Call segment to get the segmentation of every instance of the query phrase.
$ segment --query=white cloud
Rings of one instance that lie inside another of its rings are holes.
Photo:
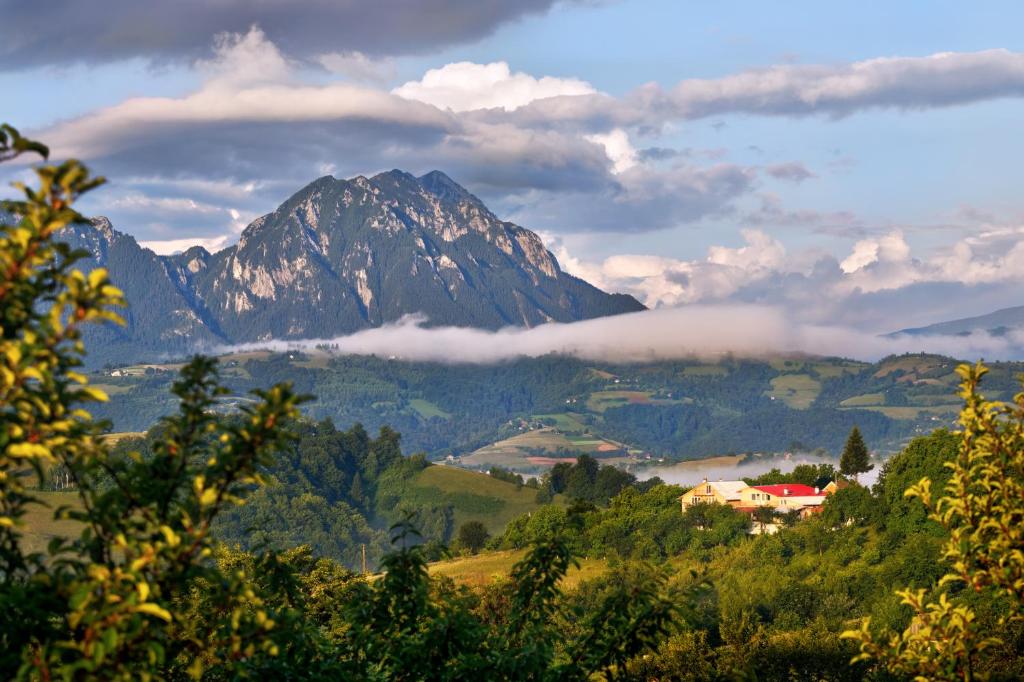
[[[300,341],[273,341],[231,346],[230,350],[311,348],[327,342],[337,353],[372,355],[418,361],[435,361],[459,364],[492,362],[518,357],[561,353],[588,359],[620,361],[645,361],[699,357],[719,358],[728,352],[745,358],[796,352],[874,360],[893,353],[929,351],[967,359],[983,356],[989,359],[1019,357],[1024,340],[1019,334],[996,337],[985,334],[913,338],[886,338],[845,327],[805,324],[775,306],[733,305],[698,305],[645,311],[566,324],[552,323],[532,328],[508,328],[497,331],[454,327],[426,328],[423,316],[407,316],[399,322],[337,338]]]
[[[190,238],[167,240],[148,240],[139,242],[140,246],[150,249],[159,255],[170,255],[182,252],[194,246],[201,246],[210,252],[214,253],[230,246],[234,240],[227,236],[211,238]]]
[[[585,139],[601,145],[612,163],[614,173],[621,173],[637,165],[637,152],[631,143],[627,132],[619,127],[605,134],[598,134],[588,135]]]
[[[252,26],[246,34],[228,33],[217,34],[214,41],[214,53],[212,58],[196,61],[197,70],[206,75],[208,87],[219,85],[234,88],[242,86],[286,82],[291,77],[292,67],[274,43],[268,40],[261,28]]]
[[[394,89],[392,93],[404,98],[424,102],[443,109],[459,112],[481,109],[499,108],[512,111],[539,99],[561,96],[591,95],[597,91],[587,82],[577,79],[545,76],[538,78],[522,72],[511,72],[509,65],[504,61],[485,64],[466,62],[450,63],[440,68],[428,70],[419,81],[410,81]]]
[[[876,263],[896,263],[908,260],[910,256],[910,248],[905,240],[902,232],[895,231],[881,237],[865,239],[855,243],[851,254],[841,262],[841,268],[845,273],[850,274]]]
[[[964,316],[1020,304],[1017,293],[1024,282],[1024,228],[1001,228],[970,237],[915,257],[901,230],[856,242],[842,261],[815,250],[788,251],[780,242],[762,230],[741,230],[745,244],[738,247],[710,246],[704,259],[685,260],[659,256],[623,254],[593,264],[573,256],[561,242],[552,242],[553,250],[566,271],[588,279],[607,290],[631,293],[651,308],[704,304],[767,303],[786,311],[789,317],[810,324],[854,325],[881,333],[958,317],[954,310],[964,309]]]

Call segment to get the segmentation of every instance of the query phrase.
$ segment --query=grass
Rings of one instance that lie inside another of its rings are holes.
[[[869,406],[858,408],[878,412],[893,419],[904,420],[909,420],[918,419],[924,416],[932,416],[941,417],[954,415],[959,412],[961,405],[952,405],[930,406]]]
[[[885,397],[883,393],[870,393],[851,397],[839,403],[841,407],[857,407],[880,406],[885,405]]]
[[[819,382],[807,374],[785,374],[772,379],[769,395],[781,400],[788,406],[794,409],[808,409],[820,393],[821,386]]]
[[[22,518],[23,541],[22,546],[27,552],[44,552],[50,540],[56,537],[68,538],[76,536],[82,531],[82,524],[72,520],[57,520],[53,518],[54,512],[58,507],[66,505],[78,509],[82,508],[77,492],[32,491],[32,495],[44,503],[29,505],[27,513]]]
[[[94,388],[104,391],[107,395],[115,395],[128,393],[132,390],[133,386],[129,385],[102,383],[91,383],[89,385]]]
[[[574,415],[567,413],[556,413],[554,414],[541,414],[532,416],[531,420],[555,420],[554,428],[563,432],[584,432],[588,427]]]
[[[500,466],[521,471],[534,471],[551,467],[555,461],[549,461],[561,447],[573,452],[565,456],[569,459],[574,459],[576,455],[585,453],[600,456],[607,452],[627,448],[624,444],[604,439],[594,435],[567,435],[552,427],[525,432],[483,447],[462,458],[463,464],[472,467],[488,468],[492,466]],[[542,455],[531,455],[530,451],[543,451]]]
[[[602,412],[611,407],[615,407],[631,403],[636,404],[651,404],[652,391],[607,390],[592,393],[588,398],[586,404],[588,409],[594,412]]]
[[[506,550],[484,553],[430,564],[428,570],[432,576],[447,576],[460,583],[472,586],[482,586],[509,575],[514,564],[522,559],[526,554],[526,550]],[[581,582],[599,576],[607,571],[607,561],[603,559],[579,559],[579,568],[571,568],[561,583],[562,589],[571,589],[577,587]]]
[[[104,434],[103,438],[108,444],[113,445],[124,439],[131,438],[142,438],[147,434],[144,432],[113,432],[115,433]]]
[[[429,419],[434,417],[438,417],[444,419],[450,419],[452,415],[428,400],[416,398],[409,400],[409,406],[421,416],[425,419]]]
[[[456,529],[463,523],[472,520],[481,521],[492,535],[500,534],[513,518],[537,509],[536,490],[525,486],[518,490],[515,484],[493,478],[486,474],[448,466],[430,466],[418,474],[413,486],[423,492],[436,492],[438,498],[453,505],[454,525]]]
[[[820,362],[809,365],[822,379],[838,378],[846,374],[855,374],[868,365],[861,363],[850,361],[834,361],[832,362]]]

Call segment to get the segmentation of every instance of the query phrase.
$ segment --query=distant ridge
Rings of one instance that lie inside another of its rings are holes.
[[[65,231],[65,241],[92,254],[86,267],[102,265],[110,270],[112,280],[126,292],[130,305],[127,328],[101,330],[91,347],[96,355],[125,359],[184,352],[211,345],[281,339],[328,338],[390,323],[410,313],[423,313],[432,326],[449,325],[495,329],[507,326],[534,326],[552,321],[567,322],[641,310],[645,307],[631,296],[607,293],[565,272],[534,232],[497,218],[480,200],[439,170],[417,177],[395,169],[369,178],[361,176],[346,180],[325,176],[302,188],[273,212],[257,219],[242,232],[238,244],[213,254],[198,246],[171,256],[158,256],[100,217],[90,226],[76,226]]]
[[[888,336],[908,335],[913,336],[963,336],[978,332],[986,332],[993,335],[1001,336],[1014,329],[1024,327],[1024,306],[1016,306],[995,311],[987,314],[937,323],[922,327],[905,329],[889,334]]]

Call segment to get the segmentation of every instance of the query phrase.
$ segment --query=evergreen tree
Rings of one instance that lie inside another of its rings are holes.
[[[845,476],[852,476],[856,479],[858,474],[867,472],[873,469],[867,447],[857,426],[854,426],[849,435],[840,459],[840,472]]]

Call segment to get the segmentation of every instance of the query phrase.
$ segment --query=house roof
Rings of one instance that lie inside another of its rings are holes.
[[[731,500],[739,500],[741,496],[740,492],[749,486],[743,481],[718,481],[716,482],[709,482],[705,485],[709,484],[721,494],[725,498]]]
[[[810,486],[795,483],[789,484],[781,484],[758,486],[752,486],[758,490],[770,494],[777,497],[796,497],[819,496],[824,497],[824,493]]]
[[[689,492],[696,491],[705,487],[710,486],[719,494],[727,500],[737,500],[741,499],[740,492],[749,486],[743,481],[707,481],[705,480],[692,488]]]

